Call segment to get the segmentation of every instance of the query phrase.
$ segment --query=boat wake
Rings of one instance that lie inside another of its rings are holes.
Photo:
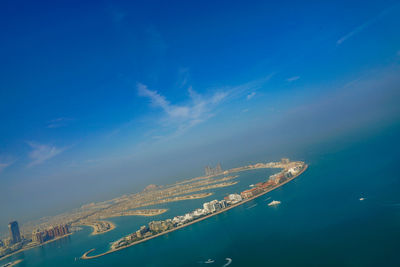
[[[254,207],[258,205],[256,204],[253,205],[247,208],[248,209],[254,208]]]
[[[228,261],[227,263],[222,266],[224,267],[229,266],[232,262],[232,260],[233,259],[229,258],[224,259]]]
[[[269,197],[264,200],[266,201],[270,199],[272,198],[270,197]]]

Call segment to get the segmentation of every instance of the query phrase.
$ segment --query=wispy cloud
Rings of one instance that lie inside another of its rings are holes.
[[[296,81],[300,79],[300,76],[294,76],[289,78],[288,77],[287,81],[290,82]]]
[[[59,118],[54,119],[48,122],[47,128],[55,128],[64,127],[68,125],[68,123],[72,121],[74,119],[69,118],[61,117]]]
[[[29,167],[41,164],[50,159],[56,156],[61,153],[66,149],[64,148],[59,148],[54,146],[41,144],[34,142],[28,142],[28,144],[32,149],[32,150],[29,154],[31,161],[28,165]]]
[[[392,6],[384,10],[372,19],[368,20],[340,38],[337,40],[336,44],[339,45],[340,45],[347,40],[357,34],[361,32],[368,27],[375,23],[380,19],[389,13],[392,9],[396,7],[396,5],[394,6]]]
[[[16,159],[9,156],[4,155],[0,155],[0,173],[10,166],[10,165],[15,164],[13,163],[17,160]]]
[[[234,98],[235,97],[240,98],[258,90],[263,88],[262,87],[277,73],[274,72],[270,74],[263,77],[259,79],[253,80],[243,84],[235,86],[230,86],[222,88],[227,92],[228,92],[230,96]]]
[[[167,100],[165,96],[154,90],[150,90],[146,85],[139,83],[137,85],[138,94],[149,99],[152,106],[156,108],[160,108],[164,111],[165,115],[164,119],[168,125],[174,124],[178,129],[179,132],[184,131],[208,119],[213,116],[213,111],[219,103],[220,103],[228,96],[228,92],[222,91],[218,91],[210,96],[204,96],[199,94],[190,87],[189,87],[188,91],[190,98],[187,102],[187,104],[174,104]]]
[[[180,68],[178,71],[178,78],[176,84],[178,88],[184,88],[188,83],[190,79],[190,73],[188,68]]]
[[[200,94],[191,87],[188,88],[188,92],[189,98],[182,103],[172,103],[164,96],[157,91],[149,89],[146,84],[138,83],[137,85],[137,89],[139,96],[148,98],[152,107],[161,109],[163,112],[163,116],[159,122],[164,125],[164,129],[174,129],[172,134],[168,134],[164,136],[157,135],[157,139],[161,139],[178,136],[194,126],[206,121],[211,118],[214,117],[217,110],[222,104],[227,102],[232,99],[241,99],[244,97],[249,97],[249,99],[255,96],[255,91],[260,90],[276,73],[272,73],[261,78],[249,82],[234,86],[227,86],[214,88],[210,88],[211,94]]]
[[[247,101],[248,100],[249,100],[253,98],[256,94],[256,92],[253,92],[249,94],[246,96]]]
[[[13,163],[4,163],[0,162],[0,173],[6,168],[12,164]]]

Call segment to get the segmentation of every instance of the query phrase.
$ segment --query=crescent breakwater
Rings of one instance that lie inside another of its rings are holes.
[[[92,259],[101,257],[114,252],[119,251],[124,249],[150,240],[172,232],[207,219],[229,210],[233,208],[237,207],[266,194],[282,186],[296,178],[306,171],[308,167],[308,165],[301,162],[289,162],[287,163],[270,163],[264,164],[260,163],[253,165],[229,170],[229,173],[237,172],[242,171],[254,169],[267,168],[280,168],[284,169],[278,174],[282,174],[284,172],[289,173],[293,168],[297,164],[301,164],[301,168],[298,172],[276,184],[263,189],[263,191],[253,196],[248,197],[239,202],[226,207],[220,210],[191,221],[184,224],[162,232],[144,238],[126,245],[116,248],[112,248],[106,252],[94,255],[88,255],[96,250],[94,248],[84,253],[81,257],[83,259]],[[275,180],[277,174],[272,176]],[[269,182],[261,183],[262,184],[272,183]]]

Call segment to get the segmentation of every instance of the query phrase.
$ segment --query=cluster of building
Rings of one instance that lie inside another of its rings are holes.
[[[47,230],[41,231],[37,230],[32,233],[32,238],[26,238],[21,234],[18,223],[17,221],[13,221],[8,224],[9,232],[10,237],[2,242],[0,239],[0,257],[4,256],[21,249],[21,248],[26,247],[33,246],[39,244],[57,237],[63,236],[70,233],[68,225],[61,225],[46,229]]]
[[[141,226],[139,230],[113,243],[112,248],[115,249],[125,246],[131,243],[162,232],[178,227],[207,215],[217,212],[237,203],[244,199],[238,194],[230,194],[222,200],[213,200],[209,202],[204,203],[202,208],[197,209],[189,213],[187,213],[181,216],[176,216],[172,219],[168,219],[163,221],[152,221],[147,225]]]
[[[102,233],[107,231],[111,229],[111,227],[112,227],[110,223],[105,221],[97,221],[93,223],[94,233]]]
[[[165,231],[170,229],[174,227],[174,224],[172,220],[170,219],[168,219],[164,221],[153,221],[149,223],[149,227],[148,227],[150,231],[156,233]]]
[[[168,219],[163,221],[152,221],[147,225],[141,226],[139,230],[125,237],[124,237],[113,243],[112,249],[117,249],[128,245],[136,241],[176,228],[205,216],[225,209],[242,201],[256,196],[268,190],[269,188],[279,184],[296,175],[304,168],[304,163],[298,162],[291,163],[288,159],[282,159],[281,163],[276,163],[278,168],[279,164],[284,164],[285,168],[280,172],[270,176],[268,181],[258,183],[250,189],[244,191],[239,194],[230,194],[222,200],[213,200],[209,202],[203,203],[203,208],[200,208],[180,216],[176,216],[172,219]],[[212,168],[206,169],[206,174],[210,174],[213,173]],[[218,163],[216,170],[217,169],[222,172]]]
[[[9,238],[2,241],[0,239],[0,257],[4,256],[8,254],[17,250],[21,249],[23,244],[23,241],[25,241],[24,237],[21,235],[17,221],[13,221],[8,224],[8,225],[10,236]]]
[[[63,236],[70,233],[70,231],[68,225],[64,224],[63,225],[59,225],[51,228],[49,228],[43,231],[37,230],[32,233],[32,242],[41,243],[45,242],[54,238]]]
[[[221,174],[223,172],[222,169],[222,168],[220,163],[218,163],[215,168],[213,168],[210,166],[206,166],[205,169],[205,175],[208,176]]]
[[[270,176],[268,181],[258,183],[252,188],[244,191],[240,194],[242,198],[247,199],[255,196],[260,194],[270,187],[273,186],[277,185],[292,177],[300,171],[289,169],[291,170],[285,170],[278,173]]]
[[[209,202],[203,203],[203,207],[202,209],[200,208],[181,216],[175,216],[172,220],[173,225],[174,227],[178,227],[197,219],[210,214],[221,210],[224,209],[230,205],[238,202],[237,199],[242,200],[242,198],[237,194],[232,194],[225,198],[227,199],[219,200],[213,200]],[[229,198],[231,196],[232,200]]]

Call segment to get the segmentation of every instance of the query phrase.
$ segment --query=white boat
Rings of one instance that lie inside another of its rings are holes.
[[[214,260],[210,259],[209,258],[208,260],[204,262],[207,264],[214,263]]]
[[[362,201],[366,199],[365,198],[362,197],[358,200]]]
[[[254,187],[256,185],[252,184],[251,183],[250,187]]]
[[[275,206],[280,204],[282,202],[274,200],[267,205],[269,206]]]

